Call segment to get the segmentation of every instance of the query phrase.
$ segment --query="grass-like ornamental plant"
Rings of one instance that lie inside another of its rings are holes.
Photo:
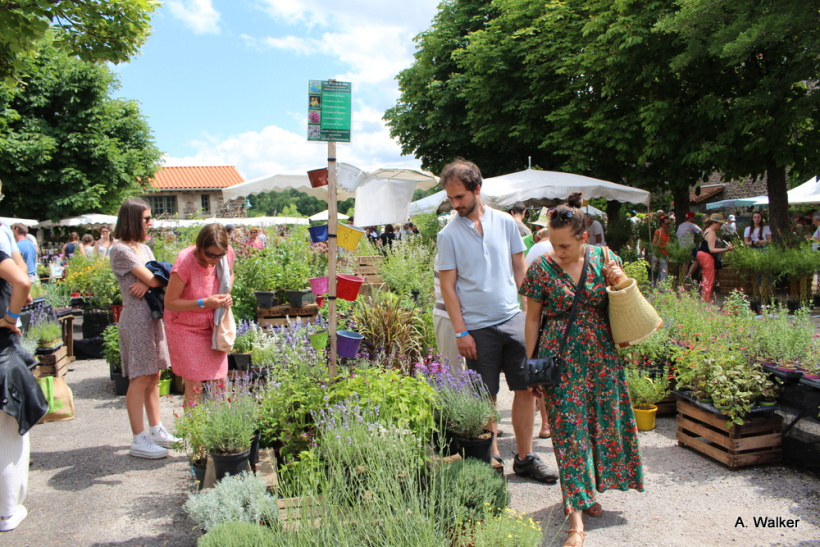
[[[37,324],[29,328],[27,335],[31,339],[36,340],[41,347],[49,346],[62,338],[62,328],[60,324],[54,321],[46,321]]]
[[[179,411],[175,411],[175,420],[174,424],[175,434],[181,440],[173,445],[174,449],[184,451],[191,464],[201,469],[206,467],[207,452],[203,438],[203,430],[206,414],[207,406],[200,404],[181,408]]]
[[[276,498],[267,493],[265,483],[255,475],[248,473],[242,473],[235,476],[228,476],[219,481],[213,489],[191,494],[183,509],[203,530],[210,530],[221,524],[235,521],[271,525],[278,520],[278,507]]]
[[[211,387],[200,404],[204,407],[204,413],[201,436],[203,445],[208,452],[220,454],[231,454],[240,453],[249,449],[254,432],[257,426],[258,405],[254,396],[250,393],[247,383],[243,380],[238,380],[227,385],[223,391],[220,387]]]

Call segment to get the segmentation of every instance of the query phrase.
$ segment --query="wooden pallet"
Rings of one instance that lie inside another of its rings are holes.
[[[64,345],[51,354],[43,355],[37,355],[40,364],[34,370],[35,377],[40,378],[50,376],[57,377],[61,377],[65,375],[67,371],[68,365],[73,359],[68,357],[68,348]]]
[[[678,400],[677,405],[678,414],[676,438],[679,445],[689,447],[726,465],[733,470],[745,466],[780,462],[782,458],[782,416],[778,416],[751,418],[741,425],[733,425],[730,429],[726,429],[727,417],[716,415],[685,400]]]
[[[309,322],[319,314],[319,306],[316,303],[301,307],[277,306],[270,308],[258,308],[258,322],[261,327],[280,326],[286,325],[296,320],[303,322]]]
[[[355,257],[354,274],[365,279],[365,283],[379,284],[384,282],[380,276],[380,265],[383,260],[383,256],[361,256],[359,257]]]
[[[378,266],[382,262],[384,257],[379,255],[375,255],[373,256],[361,256],[353,257],[354,264],[358,266],[369,266],[373,265]]]

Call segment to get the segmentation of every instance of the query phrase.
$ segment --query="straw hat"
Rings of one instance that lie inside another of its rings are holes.
[[[614,287],[606,287],[609,298],[609,317],[613,340],[617,347],[627,347],[638,343],[648,338],[662,327],[663,321],[654,308],[642,295],[635,279],[630,278],[626,281]]]
[[[722,214],[718,213],[712,213],[707,219],[707,221],[709,221],[713,223],[720,223],[722,224],[726,222],[726,221]]]
[[[542,207],[538,217],[534,220],[529,222],[531,224],[544,227],[548,226],[549,220],[547,207]]]

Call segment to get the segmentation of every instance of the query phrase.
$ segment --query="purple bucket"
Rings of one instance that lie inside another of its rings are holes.
[[[311,242],[316,243],[326,241],[328,240],[328,225],[320,225],[318,226],[312,226],[308,228],[310,234]]]
[[[355,358],[363,338],[363,335],[351,331],[341,330],[337,332],[337,352],[340,357],[347,358]]]
[[[309,279],[311,289],[314,294],[318,296],[329,292],[329,278],[326,276],[322,277],[317,277]]]

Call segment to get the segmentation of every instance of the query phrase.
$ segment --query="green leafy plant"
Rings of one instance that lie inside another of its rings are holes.
[[[244,320],[237,326],[237,333],[233,348],[233,353],[251,353],[254,347],[263,343],[265,336],[264,331],[259,327],[257,323]]]
[[[62,310],[70,307],[71,297],[71,291],[66,283],[58,280],[58,282],[40,284],[45,290],[45,301],[52,306],[53,309],[58,310]]]
[[[466,459],[438,466],[431,480],[434,484],[441,481],[437,486],[450,493],[439,508],[439,518],[455,527],[470,522],[479,522],[487,516],[497,514],[507,506],[508,500],[507,486],[503,476],[499,475],[492,467],[483,462],[473,459]]]
[[[255,546],[259,547],[273,545],[273,539],[271,530],[267,527],[256,523],[240,521],[232,521],[228,522],[222,522],[214,527],[198,540],[197,547],[250,547]]]
[[[265,483],[254,474],[243,473],[236,476],[227,476],[217,483],[213,489],[191,494],[183,507],[187,514],[197,523],[200,528],[209,531],[221,524],[233,522],[243,522],[272,525],[278,518],[278,509],[277,500],[267,492]]]
[[[646,408],[650,405],[654,405],[661,400],[670,394],[671,390],[669,388],[670,383],[668,367],[664,367],[662,373],[653,377],[649,375],[643,370],[637,367],[632,366],[625,369],[632,404],[637,408]]]
[[[487,511],[483,517],[473,523],[473,528],[467,528],[454,544],[455,547],[536,547],[542,545],[544,541],[542,529],[532,518],[508,508],[499,514]]]
[[[175,412],[175,420],[174,425],[175,435],[182,440],[174,444],[173,448],[184,452],[191,464],[201,469],[206,467],[207,451],[203,434],[207,410],[206,406],[198,404],[185,407]]]
[[[103,342],[103,354],[105,359],[109,364],[111,371],[115,373],[122,373],[122,366],[119,339],[119,324],[115,323],[105,328],[102,334]]]
[[[634,278],[642,291],[647,291],[650,287],[650,283],[648,271],[649,263],[643,260],[635,260],[637,261],[626,263],[624,264],[623,269],[624,273],[629,277]]]

